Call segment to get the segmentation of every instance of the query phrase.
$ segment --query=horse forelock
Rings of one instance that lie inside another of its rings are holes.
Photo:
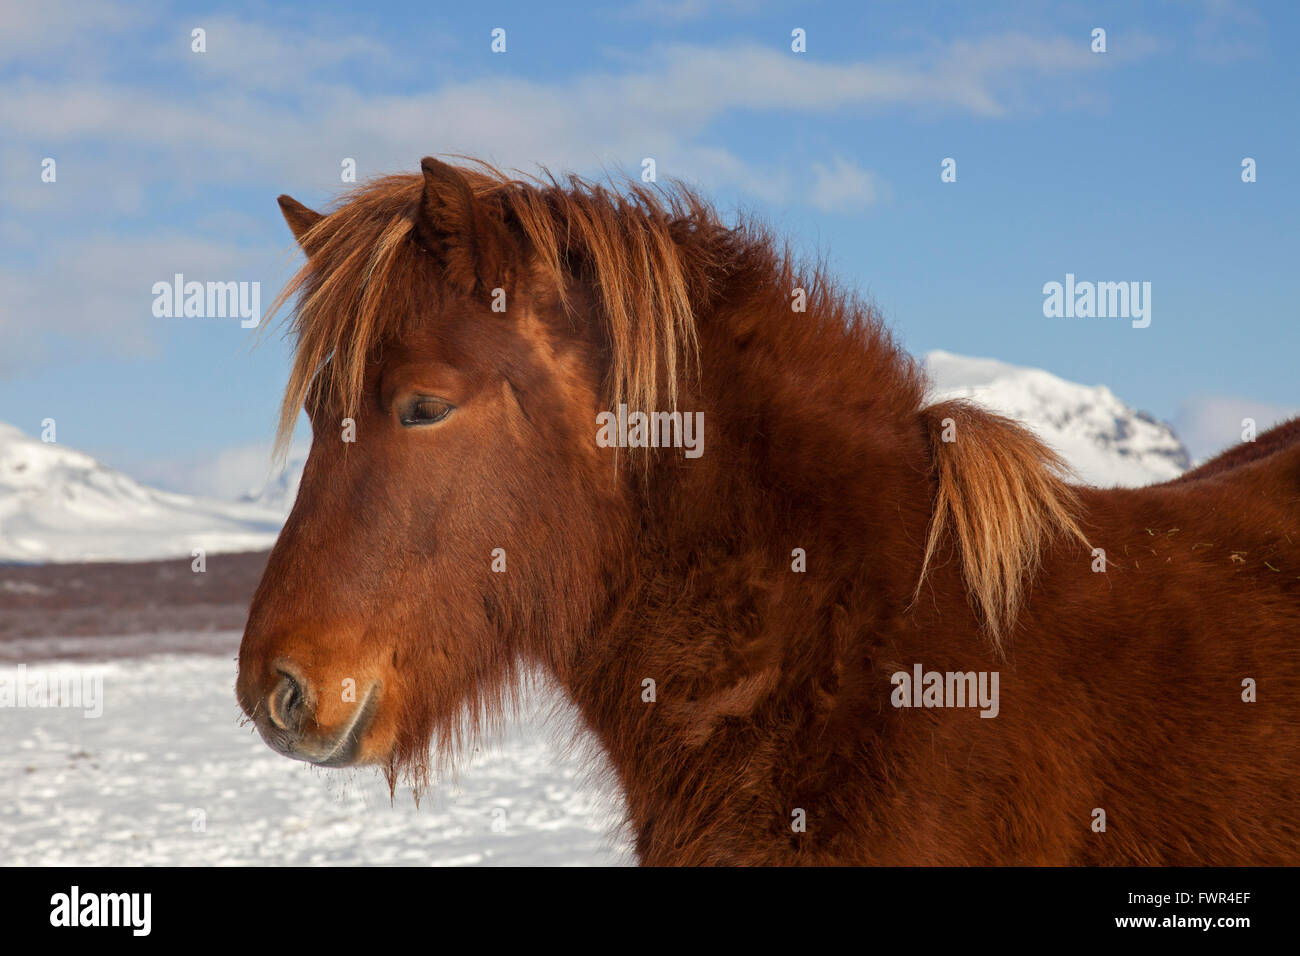
[[[520,180],[482,164],[461,170],[477,200],[512,224],[526,241],[535,266],[570,306],[565,293],[573,281],[587,280],[595,291],[610,358],[609,378],[603,384],[609,404],[644,410],[675,409],[682,374],[694,364],[697,349],[694,300],[712,263],[705,242],[691,243],[690,238],[726,232],[711,207],[689,190],[677,184],[652,189],[636,184],[619,193],[572,176],[562,184],[551,177]],[[437,289],[413,287],[425,273],[414,266],[427,253],[410,237],[423,182],[417,174],[378,178],[346,194],[332,211],[298,238],[309,257],[276,298],[267,314],[274,317],[291,299],[298,299],[291,326],[295,345],[293,365],[280,412],[277,448],[283,454],[304,401],[315,393],[347,417],[358,409],[368,357],[387,338],[401,334],[399,313],[384,306],[399,297],[405,302],[439,294]]]

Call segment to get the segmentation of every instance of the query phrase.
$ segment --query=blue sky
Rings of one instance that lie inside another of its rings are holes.
[[[647,0],[620,9],[536,4],[246,4],[4,3],[0,72],[0,418],[36,434],[44,417],[56,418],[59,438],[139,477],[181,490],[228,494],[260,480],[288,358],[277,335],[257,346],[236,319],[156,319],[151,286],[180,272],[189,278],[261,282],[266,305],[296,262],[274,199],[282,191],[319,207],[339,192],[341,159],[356,158],[359,176],[415,170],[424,154],[467,153],[523,170],[636,171],[649,155],[660,173],[699,185],[724,209],[761,215],[872,298],[906,346],[918,353],[936,348],[1041,367],[1074,381],[1108,384],[1122,399],[1174,423],[1198,454],[1229,441],[1242,414],[1270,420],[1300,408],[1296,290],[1300,76],[1292,46],[1300,20],[1295,4],[1176,0],[1140,3],[780,3]],[[1069,273],[1082,280],[1151,282],[1152,325],[1134,330],[1126,320],[1044,318],[1042,286]],[[957,182],[940,182],[943,158],[957,160]],[[1090,51],[1093,28],[1106,29],[1107,53]],[[807,31],[807,53],[790,51],[793,28]],[[1257,182],[1241,182],[1242,158],[1257,161]],[[506,53],[489,50],[494,27],[506,29]],[[207,53],[191,52],[193,28],[206,30]],[[41,182],[43,158],[56,159],[57,182]]]

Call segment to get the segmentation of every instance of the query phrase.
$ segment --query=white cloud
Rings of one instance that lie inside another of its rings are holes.
[[[245,248],[182,236],[134,238],[103,236],[56,244],[53,253],[34,268],[0,268],[0,339],[6,346],[0,353],[0,374],[11,372],[38,356],[43,359],[110,353],[141,358],[154,355],[164,323],[188,320],[153,317],[153,283],[168,282],[179,272],[196,281],[254,281],[275,265],[275,250]],[[234,342],[249,335],[237,318],[187,321],[226,322]],[[262,295],[262,309],[270,305],[272,295]]]
[[[0,64],[18,61],[42,61],[55,51],[84,46],[107,35],[125,30],[143,19],[138,10],[116,0],[96,0],[95,4],[73,0],[42,0],[38,3],[21,0],[0,0],[0,22],[4,23],[0,35]]]
[[[1188,448],[1194,460],[1204,460],[1242,440],[1244,418],[1254,419],[1257,434],[1261,434],[1272,426],[1300,413],[1300,406],[1289,406],[1258,402],[1247,399],[1217,396],[1202,396],[1181,403],[1173,422],[1176,432]]]
[[[1204,0],[1200,17],[1193,26],[1192,52],[1197,58],[1217,66],[1260,57],[1267,48],[1266,24],[1254,10],[1237,0]]]
[[[882,188],[876,175],[850,160],[837,156],[830,164],[814,163],[814,181],[809,200],[815,208],[827,212],[842,212],[856,210],[875,203],[881,196]]]
[[[191,67],[203,74],[228,80],[242,88],[259,88],[266,91],[294,90],[343,65],[368,64],[392,65],[395,60],[380,41],[342,29],[332,36],[314,35],[308,30],[291,31],[226,16],[201,16],[194,21],[204,29],[206,52],[199,54],[192,52],[187,39],[168,48],[168,58],[182,69]]]
[[[322,78],[319,66],[389,55],[372,40],[329,41],[294,37],[227,20],[217,25],[229,35],[248,39],[249,51],[219,55],[191,68],[216,80],[179,102],[170,92],[111,82],[14,83],[0,104],[0,131],[49,144],[110,143],[140,154],[164,157],[170,175],[181,181],[229,181],[232,177],[337,183],[338,161],[344,156],[365,157],[370,171],[412,168],[419,157],[432,152],[465,152],[528,169],[538,163],[586,171],[607,162],[639,163],[641,156],[673,153],[714,162],[665,172],[691,178],[743,165],[751,170],[743,179],[765,183],[771,176],[706,139],[711,124],[731,112],[824,112],[922,105],[988,116],[1002,115],[1045,76],[1097,69],[1097,59],[1078,41],[1017,33],[949,43],[912,57],[868,62],[830,63],[795,55],[778,45],[672,46],[652,51],[626,72],[598,71],[550,82],[500,76],[444,85],[431,92],[377,95]],[[264,72],[249,61],[280,63],[275,98],[265,97]]]
[[[627,17],[658,21],[682,22],[717,15],[741,15],[754,12],[759,5],[758,0],[638,0],[623,11]]]
[[[229,447],[218,451],[189,458],[147,462],[132,467],[132,473],[137,479],[172,491],[230,500],[238,499],[246,493],[258,491],[278,474],[272,458],[272,449],[270,443],[260,442]],[[309,450],[307,442],[296,442],[289,451],[288,460],[296,469]]]

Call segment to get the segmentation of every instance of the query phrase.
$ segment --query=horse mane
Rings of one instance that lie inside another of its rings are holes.
[[[615,191],[572,175],[561,182],[547,173],[522,179],[476,161],[474,168],[458,167],[476,198],[526,239],[540,269],[561,294],[575,275],[588,279],[599,296],[601,328],[608,342],[611,367],[606,385],[610,404],[625,403],[632,409],[676,408],[680,373],[697,360],[696,316],[721,284],[724,269],[741,285],[765,289],[783,300],[795,279],[795,261],[760,226],[725,226],[711,205],[679,183],[653,188],[634,183]],[[997,647],[1012,623],[1048,540],[1062,533],[1087,543],[1072,517],[1078,503],[1057,456],[1020,425],[960,401],[922,408],[923,380],[913,361],[893,343],[875,312],[838,288],[821,266],[813,272],[806,318],[819,326],[803,330],[814,339],[832,325],[851,339],[874,394],[923,419],[930,436],[937,491],[915,598],[926,580],[939,543],[951,532],[974,607]],[[291,328],[297,345],[280,413],[276,447],[284,454],[300,409],[310,396],[352,416],[359,406],[367,360],[383,342],[400,334],[400,311],[390,304],[443,293],[419,284],[425,250],[410,240],[424,185],[420,174],[386,176],[344,193],[333,209],[298,237],[308,257],[267,311],[273,317],[291,297],[299,297]],[[941,440],[947,419],[956,425],[956,441]]]
[[[913,600],[920,594],[933,558],[946,533],[952,534],[972,602],[997,650],[1001,650],[1002,639],[1014,625],[1028,583],[1034,578],[1047,542],[1064,535],[1092,548],[1074,518],[1080,507],[1076,491],[1063,479],[1067,469],[1060,457],[1022,425],[963,400],[953,400],[925,407],[921,415],[930,437],[937,482],[936,498],[921,570]]]

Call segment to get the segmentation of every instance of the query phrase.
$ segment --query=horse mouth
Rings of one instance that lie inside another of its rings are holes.
[[[365,697],[355,709],[349,722],[336,734],[328,737],[299,735],[266,721],[257,721],[258,730],[266,744],[281,755],[323,767],[345,767],[356,763],[361,753],[361,743],[378,709],[379,685],[376,681],[368,690]]]

